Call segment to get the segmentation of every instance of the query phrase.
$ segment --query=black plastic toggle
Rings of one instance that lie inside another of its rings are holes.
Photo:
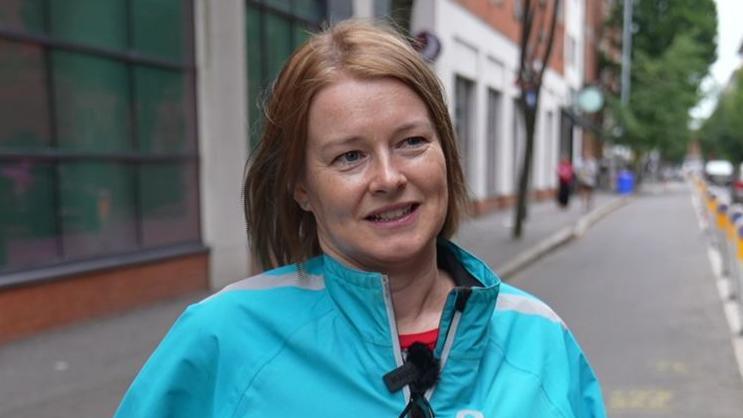
[[[409,384],[412,392],[423,393],[427,390],[435,385],[439,379],[440,365],[439,359],[435,358],[432,351],[427,345],[415,341],[408,349],[405,363],[401,366],[384,375],[383,379],[389,391],[394,393]]]

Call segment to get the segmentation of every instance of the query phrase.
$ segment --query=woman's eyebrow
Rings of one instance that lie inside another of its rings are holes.
[[[392,134],[398,134],[407,131],[415,129],[433,129],[432,123],[428,120],[414,120],[412,121],[406,122],[401,125],[394,130]]]
[[[350,136],[343,136],[329,140],[320,146],[320,152],[324,152],[328,150],[336,147],[352,145],[363,140],[363,138],[356,135]],[[425,129],[432,130],[433,128],[431,121],[420,119],[422,120],[416,120],[405,122],[396,128],[392,133],[393,136],[415,129]]]
[[[341,146],[353,145],[355,143],[362,141],[362,137],[358,136],[348,136],[346,137],[340,137],[335,139],[331,139],[326,142],[320,146],[320,151],[324,152],[329,149]]]

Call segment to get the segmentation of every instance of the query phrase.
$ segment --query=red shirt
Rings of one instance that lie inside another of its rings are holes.
[[[418,342],[422,343],[429,347],[432,351],[434,349],[439,333],[439,328],[419,333],[399,335],[400,346],[402,350],[408,349],[413,343]]]

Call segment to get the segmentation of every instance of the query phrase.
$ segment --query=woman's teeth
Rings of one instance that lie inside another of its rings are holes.
[[[375,221],[390,221],[398,219],[403,217],[412,212],[413,207],[411,204],[410,206],[403,208],[387,211],[375,215],[369,216],[370,220]]]

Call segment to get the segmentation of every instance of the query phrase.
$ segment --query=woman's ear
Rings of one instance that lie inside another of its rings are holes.
[[[299,206],[301,208],[306,211],[311,211],[311,206],[309,202],[309,197],[305,186],[303,181],[298,181],[294,188],[293,193],[293,197]]]

